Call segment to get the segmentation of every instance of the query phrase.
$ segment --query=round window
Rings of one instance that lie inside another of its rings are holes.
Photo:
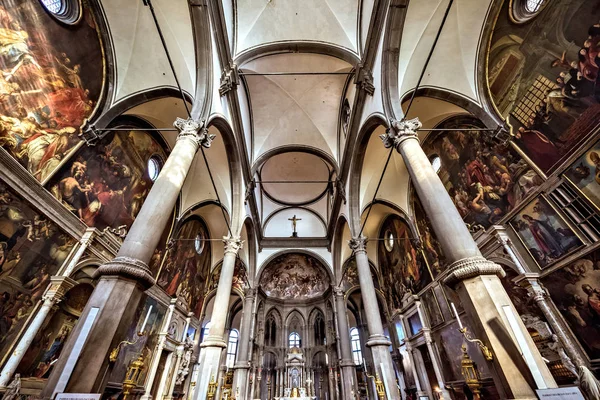
[[[161,169],[161,165],[162,163],[158,156],[153,156],[149,158],[147,165],[148,175],[151,181],[154,182],[158,177],[160,173]]]
[[[195,239],[194,245],[195,243],[195,249],[198,255],[199,253],[199,256],[202,252],[204,248],[204,243],[205,243],[203,239],[204,239],[202,235],[198,234]]]
[[[40,0],[41,3],[46,10],[53,16],[60,21],[67,24],[75,24],[79,21],[81,16],[80,3],[81,0]]]
[[[393,250],[394,244],[394,236],[391,230],[387,230],[384,235],[384,245],[387,251],[390,252]]]
[[[436,155],[431,160],[431,162],[432,166],[436,173],[440,173],[439,172],[441,168],[441,159],[440,157]]]
[[[517,23],[522,23],[526,22],[530,20],[541,12],[546,4],[548,0],[512,0],[512,6],[510,9],[510,16],[513,21]]]
[[[526,0],[525,7],[526,11],[533,14],[534,13],[538,12],[541,8],[544,2],[544,0]]]

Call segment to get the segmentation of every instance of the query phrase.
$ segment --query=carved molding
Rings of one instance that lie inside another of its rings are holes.
[[[358,64],[356,68],[355,83],[361,89],[371,96],[373,96],[375,91],[374,81],[372,72],[368,69],[363,66],[363,64]]]
[[[391,127],[386,130],[386,133],[379,136],[383,142],[384,146],[388,148],[394,147],[398,151],[400,151],[400,146],[403,141],[410,139],[418,140],[418,134],[417,130],[421,128],[422,124],[418,117],[410,120],[391,120],[390,123]]]
[[[496,275],[503,278],[506,275],[501,266],[480,256],[472,257],[456,261],[449,266],[449,273],[444,280],[444,283],[451,287],[464,280],[483,275]]]
[[[232,66],[228,66],[227,68],[223,70],[220,80],[219,92],[222,97],[229,92],[236,90],[239,83],[239,74],[238,70],[237,65],[233,64]]]
[[[216,135],[207,133],[209,132],[205,125],[205,119],[199,122],[192,119],[193,118],[184,119],[178,117],[173,125],[180,131],[177,140],[185,140],[183,139],[191,140],[199,147],[201,146],[206,148],[210,147]]]
[[[148,288],[154,285],[155,281],[147,264],[140,260],[124,256],[118,256],[111,261],[99,267],[94,275],[103,276],[121,276],[134,279],[138,281]]]
[[[349,240],[349,246],[353,253],[353,254],[359,252],[366,252],[366,249],[367,237],[363,236],[360,236],[360,237]]]

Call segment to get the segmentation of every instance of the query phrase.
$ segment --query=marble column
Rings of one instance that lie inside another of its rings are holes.
[[[232,391],[234,393],[239,393],[240,399],[247,399],[248,391],[249,372],[251,365],[249,359],[252,325],[254,314],[253,310],[254,306],[254,301],[256,297],[256,289],[249,288],[245,292],[242,320],[240,330],[239,348],[237,354],[237,360],[234,367],[234,373]]]
[[[342,394],[344,399],[352,399],[352,392],[357,390],[357,381],[355,365],[353,361],[346,307],[346,302],[342,288],[336,287],[334,290],[334,300],[335,304],[338,330],[339,343],[341,352],[340,357],[340,363],[342,379]]]
[[[385,336],[376,294],[366,250],[366,238],[364,237],[350,239],[350,245],[356,260],[360,286],[367,324],[370,336],[366,344],[371,349],[374,363],[374,371],[378,372],[388,391],[387,395],[390,400],[400,399],[400,395],[396,384],[393,363],[389,349],[391,343],[389,339]]]
[[[166,226],[199,146],[210,147],[214,135],[209,134],[204,125],[191,119],[185,120],[178,118],[173,125],[180,130],[177,141],[147,197],[115,259],[99,267],[97,273],[100,278],[77,324],[65,345],[62,355],[56,364],[41,395],[44,398],[51,398],[57,393],[65,392],[80,393],[102,393],[112,367],[109,363],[109,354],[126,335],[145,290],[155,283],[148,264]]]
[[[420,376],[418,372],[416,363],[414,355],[414,350],[411,343],[407,342],[406,341],[405,345],[412,371],[418,396],[427,395],[427,393],[422,391],[422,388],[420,382]]]
[[[538,306],[550,326],[560,341],[565,351],[576,367],[582,366],[587,367],[588,363],[584,355],[579,350],[577,345],[568,334],[565,326],[562,322],[562,318],[556,314],[555,309],[551,306],[547,291],[536,278],[524,278],[527,282],[527,289],[530,295]]]
[[[424,336],[430,359],[431,359],[438,386],[441,399],[450,400],[451,398],[449,392],[445,389],[445,385],[443,375],[439,363],[439,358],[434,350],[433,345],[433,341],[431,335],[430,322],[426,317],[423,311],[421,303],[417,302],[416,304],[418,313],[420,318],[423,323],[423,332]]]
[[[500,392],[501,397],[515,399],[536,399],[535,388],[551,388],[557,386],[548,368],[518,315],[499,278],[505,275],[501,267],[483,257],[453,202],[419,143],[417,130],[422,126],[417,117],[412,120],[392,121],[391,126],[381,138],[386,148],[394,148],[402,155],[411,179],[449,264],[444,283],[456,290],[470,321],[467,325],[470,331],[487,345],[495,355],[490,368],[497,388]],[[526,349],[519,349],[516,340],[516,335],[522,336]],[[517,356],[521,351],[529,356],[530,362],[525,366],[522,357]],[[537,378],[535,384],[523,371],[527,369]]]
[[[224,339],[226,322],[229,311],[229,305],[236,258],[239,250],[242,246],[242,240],[238,237],[227,237],[223,239],[224,245],[224,256],[216,294],[213,305],[210,328],[207,336],[200,346],[200,375],[196,391],[196,400],[205,400],[209,382],[213,375],[218,381],[220,360],[223,349],[226,349],[227,344]]]
[[[0,374],[0,387],[6,387],[10,382],[12,377],[26,352],[51,312],[56,309],[56,305],[62,301],[67,292],[78,283],[67,277],[52,277],[50,284],[42,297],[42,304],[35,316],[10,356]]]
[[[164,348],[169,327],[176,305],[177,299],[175,298],[171,300],[168,311],[167,316],[164,321],[158,335],[158,341],[147,375],[147,382],[145,388],[145,393],[141,396],[141,400],[149,400],[152,398],[151,394],[151,390],[154,383],[162,352]]]
[[[60,275],[65,276],[70,276],[73,272],[91,242],[93,238],[95,233],[97,232],[96,228],[87,228],[85,232],[82,236],[79,242],[78,247],[73,256],[69,261],[66,267]]]
[[[176,346],[176,358],[174,364],[173,372],[170,377],[170,381],[166,382],[166,386],[165,393],[162,397],[162,400],[171,400],[173,397],[173,393],[178,375],[181,363],[185,350],[185,346],[183,344]]]

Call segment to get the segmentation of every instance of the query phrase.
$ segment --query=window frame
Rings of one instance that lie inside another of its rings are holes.
[[[233,368],[235,363],[239,341],[239,331],[236,329],[231,329],[229,334],[228,339],[226,354],[226,364],[227,368]]]
[[[511,21],[515,23],[520,24],[528,22],[535,17],[541,13],[549,2],[548,0],[511,0],[509,8],[509,14]],[[535,2],[535,10],[531,9],[531,5]]]
[[[81,0],[59,0],[60,4],[60,8],[56,10],[50,7],[52,5],[46,4],[49,0],[39,0],[39,3],[44,10],[51,16],[56,19],[60,22],[69,25],[74,25],[80,22],[83,14],[82,9],[82,4]]]
[[[295,347],[300,348],[301,342],[301,338],[298,332],[294,331],[289,334],[288,339],[288,344],[289,348],[293,348]]]
[[[355,365],[361,365],[363,362],[362,351],[360,341],[360,333],[356,327],[352,327],[349,331],[351,347],[353,360]]]

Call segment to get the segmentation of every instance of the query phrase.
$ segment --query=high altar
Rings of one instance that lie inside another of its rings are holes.
[[[305,361],[301,349],[297,347],[293,347],[289,352],[286,359],[286,378],[289,386],[284,389],[284,397],[274,397],[278,400],[315,400],[317,397],[310,396],[311,384],[311,380],[306,380],[307,387],[301,386],[303,385],[305,373]]]

